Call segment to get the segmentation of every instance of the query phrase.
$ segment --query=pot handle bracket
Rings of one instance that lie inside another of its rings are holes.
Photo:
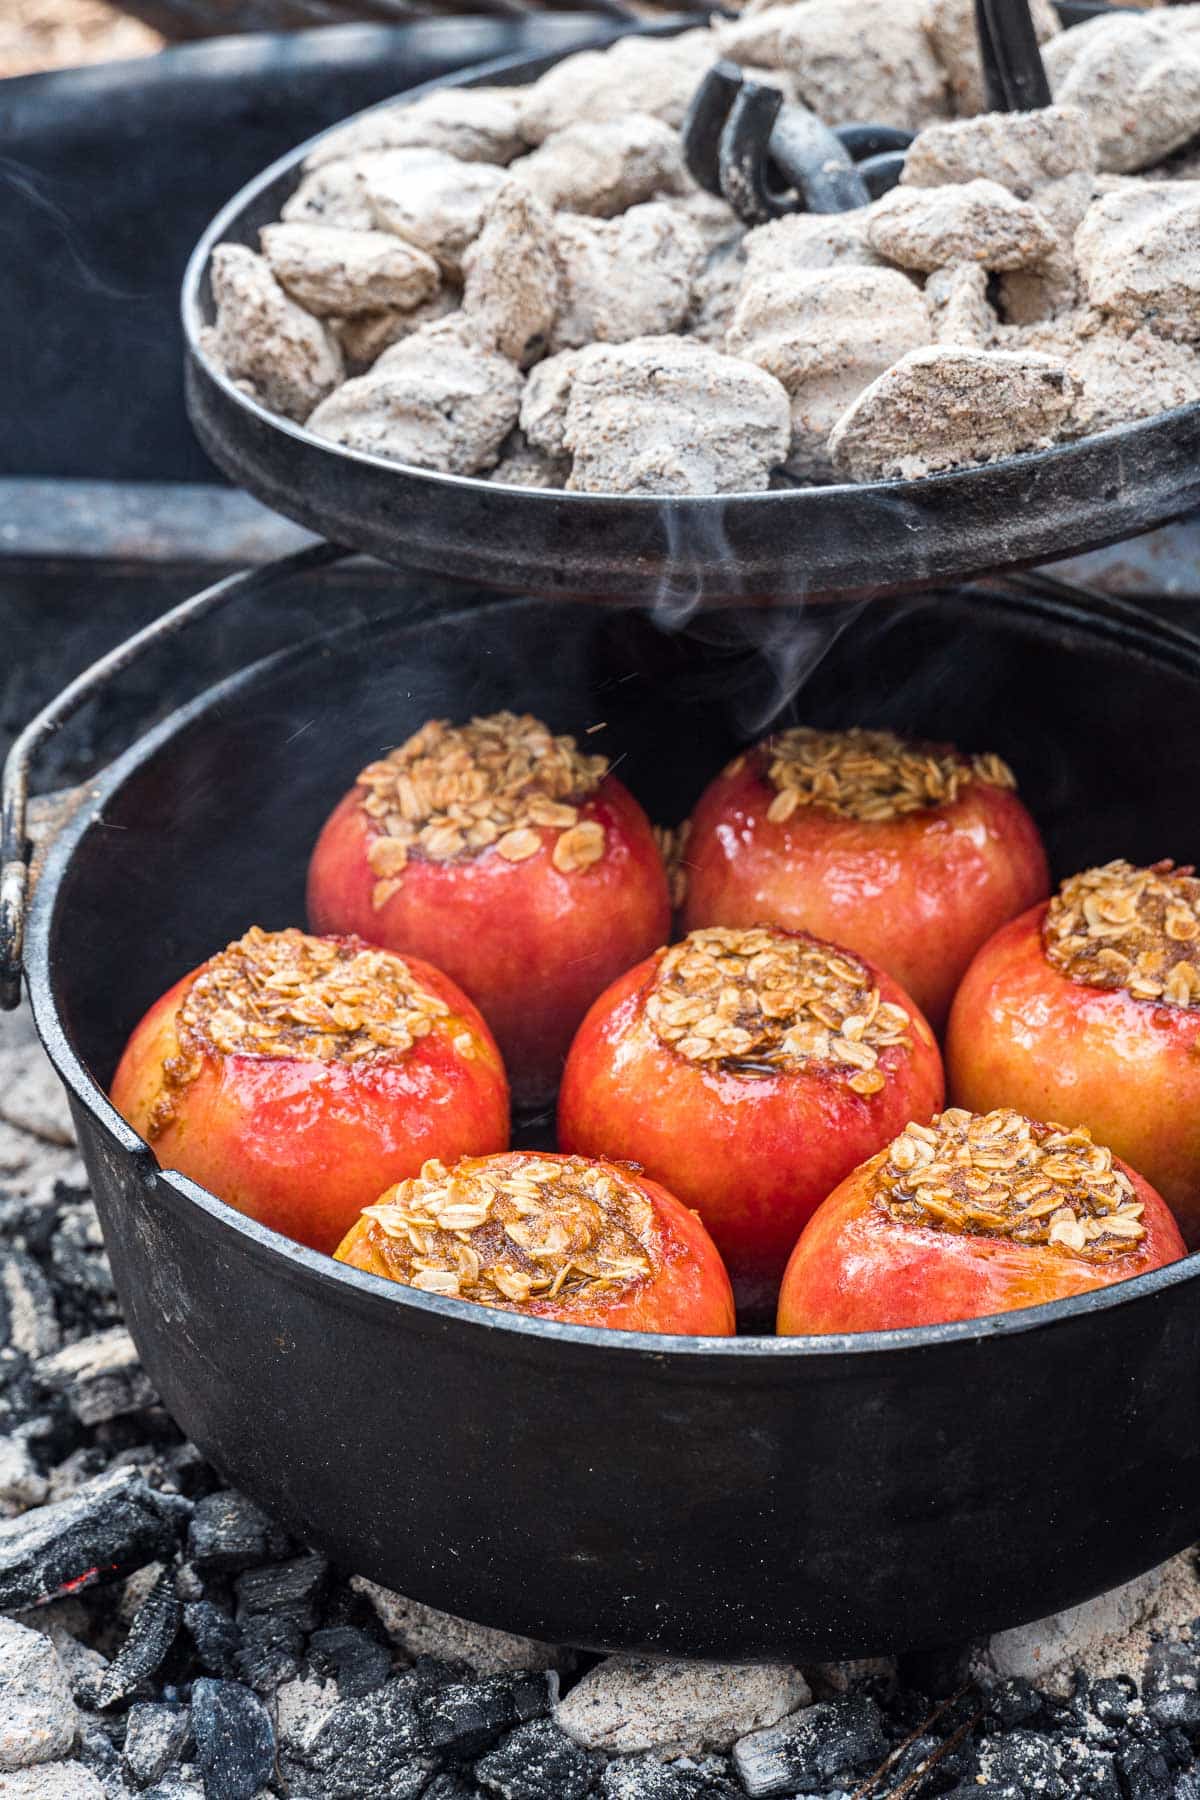
[[[0,805],[0,1010],[14,1010],[20,1002],[25,924],[34,878],[34,826],[31,821],[30,780],[37,756],[43,745],[77,713],[146,653],[236,600],[260,596],[282,583],[350,556],[350,549],[322,542],[264,567],[231,575],[176,605],[82,671],[15,738],[4,765]],[[36,832],[38,857],[74,810],[85,790],[77,790],[41,804],[42,818]]]

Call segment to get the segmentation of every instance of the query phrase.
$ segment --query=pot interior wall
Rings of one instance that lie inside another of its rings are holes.
[[[848,626],[803,613],[772,621],[766,646],[751,644],[735,619],[705,623],[702,636],[662,629],[643,615],[517,601],[414,627],[393,619],[334,632],[256,665],[168,723],[149,752],[139,750],[74,857],[60,891],[53,942],[55,983],[70,1034],[96,1078],[107,1082],[128,1031],[155,996],[177,976],[255,921],[271,928],[302,921],[305,862],[322,820],[361,766],[433,716],[459,718],[504,707],[534,711],[560,730],[591,734],[656,821],[675,823],[736,746],[780,721],[882,725],[1000,753],[1012,762],[1060,873],[1112,856],[1188,858],[1193,849],[1194,796],[1200,784],[1200,733],[1196,728],[1196,678],[1124,650],[1119,639],[1014,602],[970,592],[863,610]]]

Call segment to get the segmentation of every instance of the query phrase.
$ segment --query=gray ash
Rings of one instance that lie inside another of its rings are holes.
[[[641,1663],[561,1653],[452,1620],[370,1586],[296,1542],[253,1501],[229,1490],[156,1402],[123,1325],[83,1174],[64,1139],[65,1116],[49,1071],[32,1127],[6,1119],[3,1078],[16,1046],[26,1072],[39,1067],[33,1046],[5,1025],[0,1075],[0,1794],[73,1800],[611,1800],[845,1800],[864,1787],[877,1800],[1200,1800],[1200,1619],[1188,1622],[1191,1577],[1176,1586],[1170,1630],[1146,1633],[1134,1673],[1096,1652],[1094,1669],[1047,1693],[976,1647],[887,1661],[805,1669],[814,1701],[789,1712],[805,1689],[796,1671],[755,1671],[755,1706],[777,1697],[757,1731],[745,1723],[744,1670],[692,1687],[673,1715]],[[556,1714],[561,1695],[592,1685],[591,1705]]]

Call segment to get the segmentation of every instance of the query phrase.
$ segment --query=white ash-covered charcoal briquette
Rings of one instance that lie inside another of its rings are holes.
[[[871,120],[914,129],[949,110],[945,76],[921,25],[921,0],[858,0],[850,7],[842,0],[799,0],[795,4],[775,5],[716,29],[720,54],[738,62],[786,72],[794,78],[799,97],[829,124]]]
[[[983,112],[986,101],[977,31],[975,0],[926,0],[922,21],[935,55],[946,74],[954,111],[962,117]],[[1030,9],[1038,42],[1045,44],[1063,29],[1051,0],[1031,0]]]
[[[1000,329],[1000,321],[988,298],[988,273],[978,263],[956,265],[931,272],[925,284],[924,297],[930,320],[934,342],[990,348]]]
[[[347,374],[351,376],[365,373],[384,351],[425,326],[460,310],[462,302],[461,289],[444,283],[428,301],[410,310],[389,309],[347,317],[332,317],[326,322],[341,346]]]
[[[282,288],[306,310],[320,317],[354,315],[387,308],[408,310],[430,299],[441,283],[438,264],[423,251],[388,232],[353,230],[318,223],[283,222],[264,227],[260,233],[262,250]]]
[[[553,352],[582,347],[593,342],[622,342],[638,337],[657,336],[680,329],[688,314],[695,284],[706,262],[701,238],[687,219],[661,203],[646,203],[608,221],[560,214],[557,224],[557,252],[563,275],[563,307],[550,337]]]
[[[592,346],[579,357],[570,393],[562,441],[574,457],[569,487],[577,491],[664,495],[708,494],[765,490],[771,471],[785,460],[790,439],[790,408],[784,387],[763,370],[688,339],[661,337],[615,346]]]
[[[985,179],[996,182],[1021,201],[1031,201],[1058,233],[1074,233],[1092,199],[1099,152],[1087,114],[1078,106],[1055,105],[1022,113],[990,113],[967,119],[934,123],[919,133],[906,153],[901,178],[902,186],[933,188]]]
[[[460,279],[464,252],[479,233],[488,209],[508,177],[504,169],[491,164],[462,162],[441,152],[419,149],[400,149],[376,153],[365,161],[359,177],[376,225],[427,251],[451,279]]]
[[[567,410],[571,389],[579,363],[587,351],[566,351],[547,358],[530,372],[523,392],[520,411],[520,428],[530,444],[552,457],[563,458],[567,455],[564,440]]]
[[[707,254],[743,238],[747,230],[727,201],[698,187],[692,187],[681,193],[658,193],[653,196],[653,202],[663,204],[682,217],[698,232]]]
[[[369,374],[344,383],[313,415],[308,425],[315,434],[347,448],[446,473],[475,474],[490,467],[518,416],[523,377],[509,359],[472,341],[460,313],[426,327],[384,352]]]
[[[652,115],[675,127],[680,127],[699,82],[720,55],[712,32],[705,27],[668,38],[625,36],[605,51],[588,51],[564,58],[529,86],[518,90],[521,129],[530,143],[539,144],[555,133],[582,122],[605,122],[633,111]]]
[[[867,229],[871,246],[889,261],[908,269],[927,272],[959,262],[975,262],[990,270],[1010,270],[1040,267],[1054,254],[1059,241],[1049,223],[1033,205],[1017,199],[996,182],[980,179],[936,188],[895,187],[872,207]]]
[[[938,346],[912,351],[882,375],[858,397],[831,434],[829,449],[835,467],[852,481],[916,478],[1050,446],[1068,419],[1075,386],[1062,362],[1031,352],[986,351],[954,346]]]
[[[855,397],[881,373],[908,352],[931,341],[930,319],[923,297],[912,281],[894,269],[839,269],[762,277],[746,285],[727,338],[727,350],[767,370],[781,382],[791,401],[791,439],[787,471],[803,479],[824,479],[832,473],[827,444],[830,432]]]
[[[545,205],[552,209],[609,218],[662,192],[684,192],[689,184],[679,134],[649,114],[627,113],[616,119],[573,125],[551,136],[535,151],[513,163],[511,174],[528,185]]]
[[[688,335],[722,350],[741,294],[745,272],[745,261],[742,247],[744,239],[732,240],[710,254],[693,285],[692,300],[685,326]]]
[[[499,485],[545,489],[560,489],[565,487],[570,471],[570,458],[563,456],[553,456],[529,441],[518,427],[509,436],[502,447],[500,458],[490,476],[491,481]]]
[[[243,245],[223,244],[214,249],[210,281],[216,310],[215,326],[205,335],[205,349],[232,380],[247,384],[253,395],[271,410],[302,423],[343,378],[343,365],[339,347],[327,328],[286,294],[263,257]]]
[[[1053,106],[1024,113],[991,115],[932,125],[918,135],[906,156],[901,180],[904,185],[932,187],[984,178],[995,180],[1021,200],[1033,203],[1059,238],[1055,251],[1035,270],[1010,271],[1000,283],[1001,309],[1011,323],[1029,323],[1072,308],[1079,297],[1072,246],[1074,232],[1094,197],[1098,151],[1087,115],[1077,106]]]
[[[1056,102],[1081,106],[1091,123],[1103,169],[1121,172],[1144,170],[1200,134],[1200,6],[1192,4],[1141,16],[1123,12],[1091,19],[1062,34],[1047,47],[1044,60]]]
[[[377,108],[325,136],[304,161],[308,172],[369,151],[425,146],[466,162],[508,164],[528,146],[520,126],[521,89],[446,87],[410,103],[400,102]]]
[[[521,183],[511,180],[499,191],[488,212],[481,232],[464,256],[463,312],[479,342],[496,350],[522,366],[544,352],[564,300],[564,281],[557,250],[555,221],[550,211]]]
[[[369,162],[365,157],[336,162],[304,176],[295,191],[280,210],[283,221],[319,223],[351,230],[373,230],[375,225],[374,216],[359,177]]]
[[[1002,333],[1003,347],[1030,349],[1051,356],[1065,364],[1077,387],[1062,435],[1080,438],[1200,400],[1200,353],[1193,345],[1157,335],[1146,327],[1125,328],[1095,312],[1082,309],[1037,325]]]
[[[743,241],[746,284],[768,274],[801,273],[844,266],[879,267],[884,261],[868,242],[869,209],[861,208],[849,213],[835,214],[790,213],[750,230]]]
[[[1130,329],[1143,323],[1157,334],[1185,340],[1200,340],[1200,182],[1148,183],[1108,195],[1093,203],[1075,236],[1075,251],[1083,286],[1091,304]]]

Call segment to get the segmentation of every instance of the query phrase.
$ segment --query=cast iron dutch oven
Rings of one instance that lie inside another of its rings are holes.
[[[846,1338],[671,1339],[541,1323],[386,1283],[273,1236],[157,1162],[104,1097],[122,1042],[149,1002],[181,973],[255,921],[272,928],[302,921],[305,860],[323,817],[362,765],[431,716],[528,707],[562,730],[607,720],[604,740],[654,817],[676,820],[734,747],[766,726],[779,662],[661,630],[642,614],[500,600],[416,629],[393,615],[327,631],[249,666],[155,726],[88,787],[44,857],[29,911],[23,963],[38,1028],[68,1092],[129,1326],[164,1404],[222,1473],[341,1564],[433,1605],[547,1640],[725,1658],[848,1656],[952,1641],[1046,1614],[1136,1575],[1200,1533],[1200,1269],[1195,1258],[1087,1297],[969,1323]],[[1200,642],[1117,604],[991,585],[861,611],[839,636],[795,617],[788,640],[806,675],[791,714],[812,722],[884,724],[999,752],[1014,764],[1060,873],[1110,857],[1189,856],[1200,780]],[[32,748],[102,681],[90,676],[27,731],[8,768],[9,928],[19,927],[25,777]],[[327,548],[185,603],[184,620],[274,581],[277,606]],[[112,657],[101,678],[133,659],[137,641]]]

